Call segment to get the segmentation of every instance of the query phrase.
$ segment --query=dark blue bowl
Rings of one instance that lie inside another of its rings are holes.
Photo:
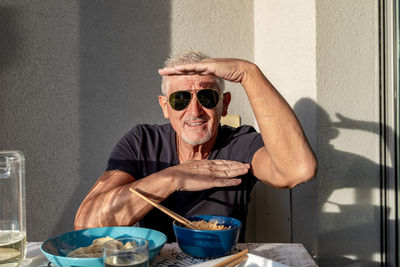
[[[225,256],[233,251],[237,244],[242,224],[240,221],[234,218],[224,216],[208,215],[197,215],[187,218],[191,221],[205,220],[206,221],[215,221],[226,226],[231,226],[231,229],[214,231],[208,230],[196,230],[185,228],[183,225],[176,221],[173,222],[173,227],[176,239],[181,250],[191,256],[199,258],[213,258]]]

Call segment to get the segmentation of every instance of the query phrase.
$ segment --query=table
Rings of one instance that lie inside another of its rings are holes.
[[[282,263],[294,267],[313,267],[317,265],[302,244],[292,243],[239,243],[237,247],[238,250],[242,250],[248,248],[250,253]],[[176,243],[166,243],[159,255],[154,258],[150,264],[150,267],[164,267],[173,266],[179,267],[188,266],[206,261],[205,260],[191,257],[182,252]],[[23,265],[25,267],[39,267],[50,266],[44,255],[40,251],[41,242],[29,242],[27,246],[27,255]]]

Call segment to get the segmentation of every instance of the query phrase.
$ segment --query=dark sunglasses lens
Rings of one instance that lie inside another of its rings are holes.
[[[190,102],[191,98],[191,93],[186,91],[179,91],[172,93],[169,97],[169,101],[172,108],[178,111],[186,108]]]
[[[197,96],[198,101],[205,107],[209,109],[215,108],[217,105],[219,101],[219,95],[217,91],[210,89],[206,89],[198,91]]]

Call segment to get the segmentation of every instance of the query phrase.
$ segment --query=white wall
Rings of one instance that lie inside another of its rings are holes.
[[[254,47],[255,61],[267,77],[293,108],[300,99],[305,98],[316,101],[316,63],[315,2],[306,0],[292,2],[294,1],[271,0],[267,1],[257,0],[254,3]],[[254,196],[255,201],[252,205],[256,208],[252,218],[256,223],[258,241],[267,240],[271,242],[291,242],[291,227],[292,221],[300,220],[296,215],[292,218],[290,206],[290,190],[278,190],[258,184],[255,189]],[[315,105],[304,105],[296,111],[311,144],[314,149],[316,142],[315,119],[316,114]],[[308,189],[312,184],[307,184]]]

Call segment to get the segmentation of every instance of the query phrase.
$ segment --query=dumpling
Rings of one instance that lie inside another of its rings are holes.
[[[110,237],[106,236],[106,237],[96,239],[92,242],[91,246],[92,254],[101,254],[103,252],[103,248],[102,248],[104,243],[114,239]]]
[[[81,247],[74,250],[67,254],[67,257],[85,258],[90,257],[102,257],[103,253],[103,251],[102,247],[104,243],[114,239],[110,237],[106,236],[106,237],[99,238],[94,240],[93,241],[91,245],[86,247]]]
[[[74,250],[67,254],[67,257],[91,257],[92,251],[91,246],[87,246],[89,247],[81,247]]]
[[[96,247],[102,247],[105,242],[112,240],[114,240],[114,239],[108,236],[100,238],[93,240],[93,241],[91,245],[91,246]]]
[[[125,245],[123,245],[122,249],[128,249],[137,248],[138,246],[137,244],[134,240],[130,242],[126,242]]]

